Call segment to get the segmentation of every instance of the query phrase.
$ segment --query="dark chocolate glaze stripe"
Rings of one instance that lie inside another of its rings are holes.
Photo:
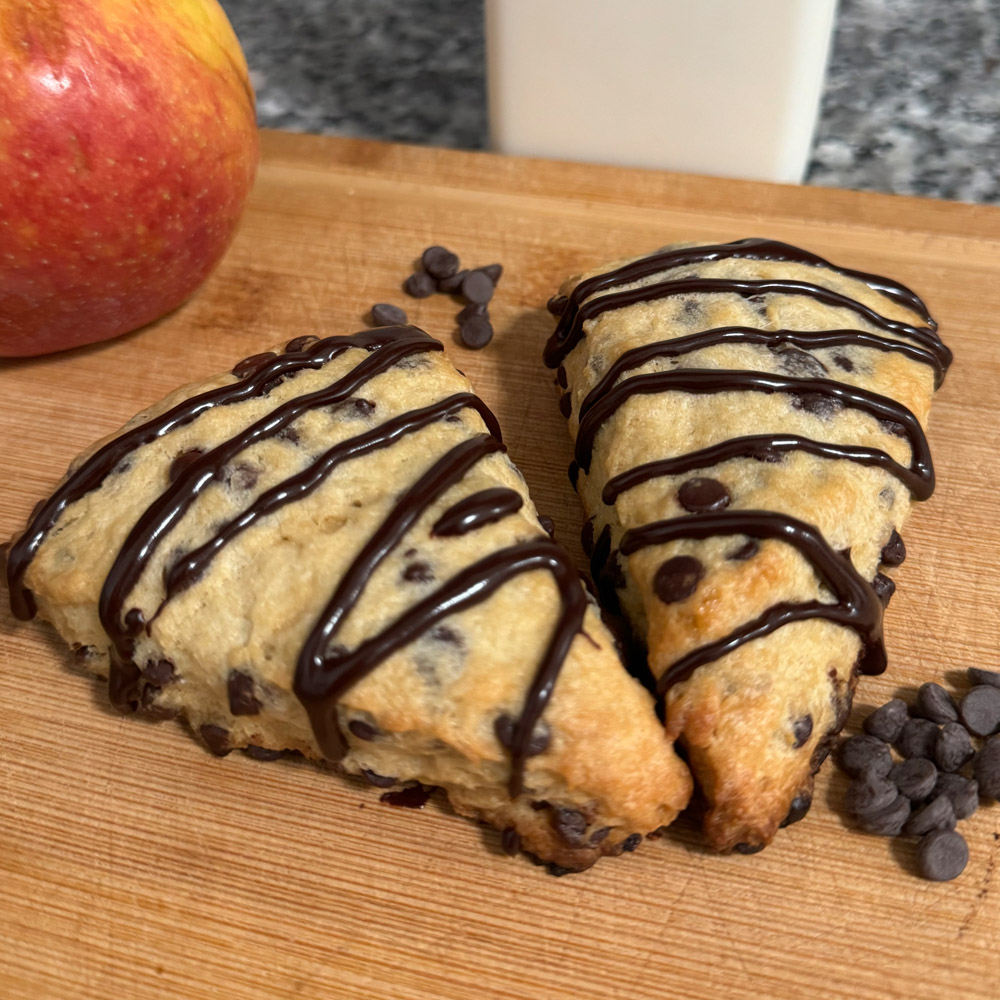
[[[861,635],[866,648],[859,667],[864,673],[877,674],[884,671],[886,662],[882,633],[882,606],[872,587],[860,577],[847,556],[834,552],[817,529],[793,517],[769,511],[739,509],[698,514],[653,523],[626,532],[621,541],[620,552],[628,556],[646,547],[684,538],[702,539],[729,534],[744,535],[759,539],[776,539],[796,547],[810,562],[819,576],[838,598],[838,604],[827,604],[817,601],[778,604],[770,608],[757,618],[721,639],[697,648],[672,664],[659,680],[659,692],[662,696],[671,686],[688,678],[698,667],[715,660],[754,639],[766,636],[789,622],[820,617],[851,627]]]
[[[475,408],[489,425],[494,419],[482,401],[471,393],[461,393],[390,419],[374,429],[333,446],[306,469],[262,494],[237,518],[227,524],[209,541],[184,556],[167,571],[164,604],[199,579],[220,550],[239,534],[263,518],[289,503],[302,499],[322,484],[336,467],[347,461],[392,445],[405,436],[466,407]]]
[[[939,349],[947,365],[951,363],[951,352],[942,344],[934,331],[889,319],[853,299],[820,285],[794,280],[752,280],[688,278],[656,283],[619,292],[613,292],[590,300],[579,306],[562,342],[549,341],[545,353],[546,364],[551,368],[560,364],[584,336],[582,324],[608,311],[679,295],[700,294],[735,294],[745,298],[769,294],[802,295],[836,308],[849,309],[876,327],[927,347]]]
[[[845,405],[862,410],[879,419],[895,421],[904,428],[912,453],[910,469],[898,466],[900,477],[919,499],[926,499],[934,490],[934,475],[929,446],[918,420],[906,407],[886,397],[826,379],[811,378],[801,379],[739,370],[679,369],[635,376],[619,384],[582,413],[577,437],[575,459],[582,470],[589,470],[595,437],[602,424],[632,395],[678,391],[694,393],[713,393],[721,391],[747,391],[796,393],[827,396]],[[837,449],[839,457],[850,458],[853,449],[847,446],[824,445],[830,458]],[[886,453],[877,452],[884,456],[877,464],[896,463]]]
[[[442,347],[422,332],[420,337],[399,337],[381,347],[339,380],[317,391],[291,398],[235,436],[195,459],[143,514],[133,527],[106,578],[99,601],[100,621],[123,661],[130,656],[131,641],[145,623],[140,615],[123,623],[122,614],[125,601],[136,584],[158,545],[177,523],[202,491],[216,481],[219,470],[253,444],[277,434],[310,409],[343,403],[369,380],[413,353]]]
[[[7,579],[12,611],[20,620],[33,617],[36,610],[32,596],[23,586],[24,576],[36,552],[67,506],[100,487],[104,480],[131,452],[193,421],[202,413],[214,407],[265,395],[277,381],[301,369],[316,369],[349,348],[373,350],[391,342],[425,343],[424,350],[443,350],[442,345],[414,327],[390,327],[319,340],[305,350],[282,355],[259,368],[248,378],[213,389],[181,402],[164,413],[132,429],[104,445],[65,481],[36,513],[23,535],[12,545],[8,556]]]
[[[432,529],[431,534],[440,537],[460,536],[501,519],[518,511],[523,505],[523,498],[516,491],[506,488],[490,488],[471,495],[458,502],[441,516]]]
[[[560,548],[547,538],[537,538],[502,549],[469,566],[402,615],[392,625],[351,652],[330,656],[327,651],[328,628],[326,618],[321,619],[304,647],[296,672],[295,692],[306,708],[323,752],[335,755],[343,745],[336,714],[336,702],[341,695],[384,659],[414,640],[441,619],[484,601],[509,580],[520,574],[541,569],[551,573],[559,589],[562,608],[548,645],[525,698],[521,714],[516,723],[511,745],[512,767],[510,794],[515,798],[522,790],[524,764],[534,729],[549,700],[561,666],[582,623],[587,603],[577,572]]]
[[[850,330],[818,331],[793,331],[789,330],[767,331],[745,327],[722,327],[708,330],[670,340],[660,341],[634,348],[622,354],[610,367],[584,400],[580,410],[585,410],[598,398],[608,391],[623,375],[656,359],[679,357],[704,348],[736,343],[751,343],[775,350],[787,344],[805,350],[851,345],[901,353],[913,360],[933,368],[935,375],[935,388],[939,387],[945,372],[945,365],[939,351],[918,346],[905,341],[887,338],[863,331]]]
[[[669,269],[734,258],[792,262],[827,268],[842,275],[859,280],[901,305],[915,312],[934,330],[937,326],[922,300],[906,286],[881,276],[851,269],[839,268],[821,257],[785,243],[757,238],[750,238],[729,243],[659,251],[610,271],[582,281],[573,289],[546,349],[546,362],[554,368],[571,348],[563,348],[574,326],[581,303],[595,293],[619,285],[632,283]]]

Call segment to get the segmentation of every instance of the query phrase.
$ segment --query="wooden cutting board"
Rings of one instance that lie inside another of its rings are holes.
[[[44,626],[12,620],[4,594],[0,644],[0,996],[7,998],[228,998],[650,998],[997,998],[1000,994],[1000,805],[986,806],[960,825],[972,852],[966,873],[950,884],[932,884],[915,878],[912,842],[877,839],[852,830],[840,808],[846,781],[829,765],[820,776],[812,813],[759,855],[721,857],[705,852],[689,825],[621,860],[605,860],[586,874],[559,879],[499,852],[498,837],[432,803],[422,813],[382,805],[375,791],[300,762],[212,758],[177,725],[115,715],[101,686],[71,670],[68,653]],[[579,508],[565,478],[570,444],[538,352],[552,325],[542,306],[565,274],[686,237],[713,242],[760,234],[798,243],[846,265],[898,277],[925,296],[957,358],[932,412],[931,438],[940,486],[904,530],[909,553],[887,621],[890,671],[861,681],[852,729],[869,706],[929,679],[960,684],[968,664],[1000,668],[1000,532],[995,482],[1000,436],[1000,209],[339,140],[265,133],[258,185],[238,237],[223,265],[191,302],[159,324],[118,341],[51,358],[0,363],[0,538],[17,531],[78,451],[178,384],[229,368],[237,359],[299,334],[353,332],[373,301],[400,302],[415,322],[437,336],[496,412],[539,506],[578,558]],[[422,248],[443,242],[472,266],[501,261],[505,269],[492,310],[497,338],[478,354],[453,342],[455,304],[443,296],[407,301],[399,288]]]

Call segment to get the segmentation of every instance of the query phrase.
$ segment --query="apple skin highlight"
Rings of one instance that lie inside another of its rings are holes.
[[[151,322],[180,305],[202,284],[230,244],[254,178],[259,153],[254,97],[241,47],[221,7],[211,0],[0,0],[0,356],[41,355],[118,336]]]

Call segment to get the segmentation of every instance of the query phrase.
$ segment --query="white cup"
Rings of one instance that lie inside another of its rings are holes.
[[[837,0],[485,0],[491,143],[500,152],[794,183],[803,180],[819,106]]]

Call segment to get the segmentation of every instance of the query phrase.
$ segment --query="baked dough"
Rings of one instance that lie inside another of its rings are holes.
[[[880,570],[900,563],[905,553],[899,532],[913,496],[926,499],[933,487],[933,470],[923,431],[932,395],[951,360],[925,307],[913,292],[885,278],[835,267],[808,252],[771,240],[753,239],[718,245],[679,244],[570,279],[549,305],[559,322],[546,350],[576,446],[571,473],[590,518],[583,533],[602,601],[625,614],[653,686],[665,700],[667,733],[681,741],[707,803],[704,827],[713,847],[751,852],[770,842],[780,825],[801,818],[809,807],[813,777],[847,716],[857,673],[884,670],[880,599],[887,600],[895,584]]]
[[[504,453],[495,419],[441,352],[441,344],[413,327],[391,327],[323,339],[305,337],[242,361],[232,372],[176,391],[78,459],[54,496],[42,505],[9,553],[8,580],[14,614],[51,621],[91,672],[109,677],[110,698],[119,709],[182,717],[214,754],[242,748],[261,758],[292,750],[314,760],[338,761],[343,770],[419,800],[422,786],[442,786],[457,812],[495,825],[509,854],[522,848],[559,869],[584,869],[600,856],[634,849],[642,837],[669,823],[688,800],[692,779],[656,719],[652,697],[624,671],[609,635],[566,555],[542,529],[522,478]]]

